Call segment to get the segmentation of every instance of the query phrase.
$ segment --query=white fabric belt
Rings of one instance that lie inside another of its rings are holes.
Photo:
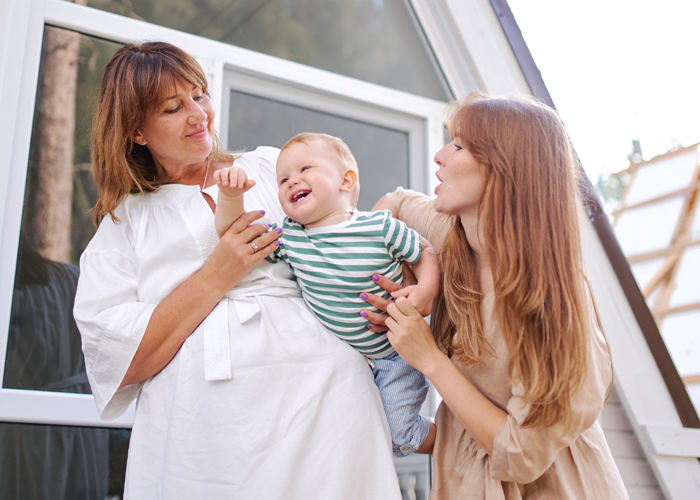
[[[203,328],[204,357],[205,381],[212,381],[230,380],[232,376],[232,366],[230,344],[229,319],[229,300],[233,302],[237,313],[240,324],[244,324],[260,313],[261,309],[257,299],[260,295],[283,297],[300,296],[300,292],[295,289],[284,289],[274,290],[267,289],[267,293],[250,296],[242,295],[235,295],[231,297],[224,297],[209,314],[198,328]]]

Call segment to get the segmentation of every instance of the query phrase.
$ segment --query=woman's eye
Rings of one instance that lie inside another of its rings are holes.
[[[201,95],[198,95],[193,98],[195,101],[199,101],[203,99],[204,98],[204,94],[199,94]]]
[[[164,112],[164,113],[169,114],[173,114],[180,110],[181,106],[177,106],[176,108],[170,109],[166,109]]]

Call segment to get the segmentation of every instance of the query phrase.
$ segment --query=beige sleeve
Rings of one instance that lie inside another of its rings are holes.
[[[593,425],[601,411],[612,380],[612,369],[606,340],[591,322],[590,329],[590,343],[587,373],[581,388],[572,400],[572,419],[569,425],[557,425],[544,429],[523,428],[522,424],[529,412],[529,405],[525,405],[522,398],[523,392],[522,386],[518,385],[513,388],[513,395],[507,406],[508,417],[496,435],[491,460],[492,478],[502,481],[512,481],[523,484],[531,483],[541,476],[552,464],[560,451],[572,445],[584,431]]]
[[[396,208],[397,212],[395,217],[404,222],[411,228],[417,231],[431,243],[439,253],[445,237],[451,225],[451,216],[438,213],[434,210],[433,203],[433,199],[421,193],[401,188],[387,195]]]

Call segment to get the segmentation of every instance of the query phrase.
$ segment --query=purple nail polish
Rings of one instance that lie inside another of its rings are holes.
[[[362,314],[360,315],[366,318],[368,317],[368,313],[367,313],[364,311],[363,311],[359,314]]]
[[[364,293],[363,292],[360,296],[360,297],[362,300],[366,300],[368,299],[368,295]]]
[[[272,224],[268,224],[267,223],[268,227],[272,227]]]
[[[375,281],[379,281],[380,277],[376,274],[372,276],[372,280]]]
[[[369,329],[371,329],[372,325],[370,324],[369,324],[365,326]]]
[[[263,215],[265,215],[266,212],[263,210],[258,211]]]
[[[281,228],[277,228],[276,231],[276,233],[281,234],[283,231],[283,229]]]
[[[280,242],[279,241],[275,241],[274,244],[275,246],[279,246],[280,244]]]

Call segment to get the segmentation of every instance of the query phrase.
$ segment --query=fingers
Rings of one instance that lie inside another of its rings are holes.
[[[265,215],[264,209],[259,211],[255,211],[247,212],[238,217],[227,231],[227,233],[232,232],[237,234],[243,231],[251,224]],[[266,226],[262,226],[260,227],[266,228]]]
[[[387,306],[387,312],[394,320],[398,320],[403,317],[416,317],[422,319],[422,315],[418,312],[408,299],[400,297]]]
[[[367,309],[360,311],[360,315],[367,319],[370,323],[366,327],[376,333],[381,333],[386,331],[386,327],[384,323],[388,316],[385,314],[378,313]]]
[[[381,311],[386,311],[387,306],[392,302],[379,296],[370,293],[360,293],[360,298],[364,300],[377,309]]]
[[[247,191],[255,185],[255,181],[251,179],[248,179],[247,174],[243,169],[235,167],[229,167],[214,171],[214,178],[216,183],[223,187],[228,187],[232,189],[244,189]]]
[[[402,286],[383,276],[376,274],[372,276],[372,280],[385,290],[390,293],[401,289]]]

